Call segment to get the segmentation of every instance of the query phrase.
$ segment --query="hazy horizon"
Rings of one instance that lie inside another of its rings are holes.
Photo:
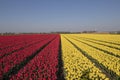
[[[74,32],[83,31],[87,31],[91,30],[100,31],[120,31],[120,0],[0,0],[0,33],[7,32],[47,32],[66,31]]]

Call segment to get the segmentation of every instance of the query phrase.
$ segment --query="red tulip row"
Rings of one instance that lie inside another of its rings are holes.
[[[43,34],[39,35],[35,34],[36,35],[19,35],[15,36],[17,35],[9,36],[0,36],[0,50],[10,47],[11,47],[18,44],[23,43],[23,40],[25,42],[34,40],[39,39],[40,39],[40,37],[47,35],[48,37],[48,34]]]
[[[15,52],[21,49],[23,49],[30,46],[31,45],[32,45],[45,39],[50,36],[46,35],[42,36],[44,35],[33,35],[30,37],[31,36],[26,36],[26,37],[23,35],[19,37],[21,38],[16,40],[16,38],[15,36],[14,41],[10,41],[10,43],[8,40],[9,44],[7,45],[5,44],[1,44],[4,46],[5,45],[6,47],[0,50],[0,58],[1,58],[6,55],[11,54],[13,52]],[[6,38],[4,42],[7,42]],[[22,38],[22,36],[23,36],[23,37]],[[45,36],[46,36],[46,37],[45,38]],[[11,39],[11,38],[10,37],[10,39]]]
[[[15,75],[14,75],[9,79],[12,80],[56,80],[57,78],[56,74],[58,70],[58,52],[60,43],[59,42],[60,38],[59,34],[55,39],[46,46],[42,51],[37,54],[39,55],[37,55],[23,68]]]
[[[48,39],[43,38],[46,39],[38,43],[26,48],[22,50],[20,50],[9,55],[4,57],[1,59],[0,60],[0,77],[1,79],[3,75],[9,71],[14,67],[19,64],[27,58],[25,57],[31,56],[33,54],[39,49],[50,41],[54,39],[53,38],[57,35],[47,35],[50,36]],[[41,36],[37,36],[35,37],[39,37]],[[43,36],[46,37],[48,36]],[[25,46],[24,44],[23,46]],[[29,38],[28,39],[29,41]]]
[[[29,40],[27,39],[30,38],[35,38],[33,39],[38,38],[34,35],[29,36],[31,35],[18,35],[16,36],[0,36],[0,43],[1,41],[0,48],[1,50],[5,49],[9,47],[12,47],[18,44],[23,43],[23,41],[26,42],[26,41],[31,41],[31,39]]]

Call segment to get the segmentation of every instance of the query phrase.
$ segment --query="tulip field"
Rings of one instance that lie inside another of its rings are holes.
[[[114,34],[23,34],[19,35],[0,36],[0,80],[120,80],[120,35]]]

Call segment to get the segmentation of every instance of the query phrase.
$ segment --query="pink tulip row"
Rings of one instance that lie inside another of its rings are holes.
[[[39,55],[37,55],[23,68],[15,75],[14,75],[9,79],[12,80],[56,80],[57,78],[56,74],[58,70],[58,54],[60,42],[59,44],[60,37],[59,34],[54,40],[45,47],[42,51],[37,54]]]
[[[44,37],[48,37],[49,36],[49,38],[48,39],[44,38],[45,40],[41,41],[41,40],[43,37],[41,37],[40,35],[35,37],[39,37],[39,39],[41,42],[38,43],[24,49],[13,53],[9,55],[4,57],[1,59],[0,60],[0,77],[1,79],[3,75],[9,71],[11,70],[9,69],[11,69],[15,66],[19,64],[24,60],[27,58],[25,57],[31,56],[33,54],[39,49],[50,41],[54,39],[53,38],[57,35],[50,35],[44,36]],[[23,46],[25,46],[24,44]],[[29,41],[29,38],[28,39]]]

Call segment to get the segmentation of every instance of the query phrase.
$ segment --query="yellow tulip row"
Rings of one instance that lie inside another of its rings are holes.
[[[115,55],[119,55],[120,57],[120,50],[119,50],[105,46],[101,45],[91,42],[81,39],[80,38],[71,36],[71,38],[78,39],[81,41],[93,46],[98,48],[109,52]]]
[[[99,61],[99,63],[101,63],[107,68],[110,70],[114,71],[116,74],[120,76],[120,58],[115,57],[111,55],[104,53],[104,52],[91,47],[85,44],[75,40],[71,38],[72,36],[71,37],[69,36],[70,37],[65,36],[68,38],[80,48],[85,51],[95,59]],[[93,45],[95,44],[90,44]],[[86,42],[85,40],[84,42]]]
[[[106,41],[110,42],[114,42],[120,44],[120,35],[115,35],[111,34],[113,35],[109,34],[75,34],[82,37],[90,38],[93,39]]]
[[[86,80],[84,79],[90,80],[88,79],[93,80],[108,80],[110,79],[106,77],[106,75],[101,72],[102,71],[98,69],[94,64],[95,63],[93,63],[79,51],[67,40],[65,39],[63,34],[61,34],[62,51],[62,55],[64,71],[65,79],[68,80]]]
[[[101,34],[74,34],[76,35],[72,34],[70,34],[74,36],[83,37],[88,39],[92,39],[93,41],[97,42],[108,45],[109,46],[117,47],[120,48],[120,45],[117,45],[104,42],[104,41],[115,43],[120,44],[120,35],[107,35],[103,34],[105,35]],[[103,42],[101,42],[102,40]],[[93,40],[93,39],[94,39],[95,40]],[[98,41],[99,40],[101,41]]]

